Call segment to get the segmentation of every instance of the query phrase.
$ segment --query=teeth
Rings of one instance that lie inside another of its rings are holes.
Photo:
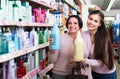
[[[92,27],[94,26],[90,24],[89,26]]]
[[[72,27],[71,30],[74,30],[76,28]]]

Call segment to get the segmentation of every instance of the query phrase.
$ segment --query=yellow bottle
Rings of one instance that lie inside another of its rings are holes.
[[[83,40],[81,36],[81,32],[79,31],[78,30],[75,41],[74,42],[74,61],[79,62],[79,61],[84,59],[84,45]]]

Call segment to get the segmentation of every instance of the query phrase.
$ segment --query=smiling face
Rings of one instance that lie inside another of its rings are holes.
[[[101,20],[99,15],[97,14],[93,14],[89,16],[87,22],[87,26],[90,32],[91,31],[97,31],[98,28],[101,24]]]
[[[79,26],[78,21],[75,17],[71,17],[68,22],[68,29],[69,33],[77,33],[78,29],[79,31]]]

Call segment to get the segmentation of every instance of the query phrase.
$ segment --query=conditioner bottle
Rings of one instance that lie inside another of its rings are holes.
[[[80,31],[78,31],[76,37],[74,44],[74,51],[75,49],[74,56],[74,61],[79,62],[81,60],[83,60],[84,56],[84,46],[83,39],[82,39]]]
[[[54,50],[59,50],[60,48],[60,31],[56,23],[55,23],[51,31],[51,38],[53,38],[53,43],[51,45],[51,49]]]
[[[17,78],[21,78],[26,75],[26,67],[24,65],[24,61],[21,59],[19,62],[19,67],[17,69]]]

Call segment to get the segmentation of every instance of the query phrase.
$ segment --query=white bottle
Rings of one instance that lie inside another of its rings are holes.
[[[10,59],[12,60],[9,60],[8,67],[8,72],[7,79],[17,79],[16,74],[16,65],[14,61],[14,59]]]
[[[74,44],[74,51],[75,49],[74,56],[74,61],[79,62],[79,61],[84,59],[84,46],[83,39],[82,39],[80,31],[78,31],[77,34]]]

